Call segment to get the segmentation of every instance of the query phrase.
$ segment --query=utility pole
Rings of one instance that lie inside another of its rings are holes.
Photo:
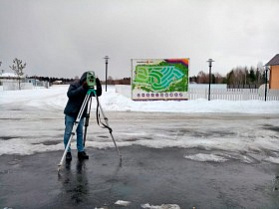
[[[105,90],[107,93],[107,77],[108,65],[108,61],[109,57],[107,56],[104,57],[105,61]]]
[[[268,69],[269,71],[268,66],[266,66],[265,69],[265,102],[267,99],[267,90],[268,76]]]
[[[211,86],[211,72],[212,62],[213,62],[215,61],[210,58],[207,62],[209,63],[209,86],[208,97],[208,101],[210,101]]]

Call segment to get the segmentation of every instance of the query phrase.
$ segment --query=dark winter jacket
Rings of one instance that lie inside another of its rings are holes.
[[[87,89],[82,85],[86,79],[86,73],[84,73],[81,78],[81,79],[71,84],[67,92],[68,100],[67,104],[64,110],[64,114],[68,115],[72,117],[77,118],[79,112],[87,92]],[[102,87],[99,79],[97,77],[96,79],[96,90],[97,96],[101,96],[102,92]],[[86,116],[86,109],[88,108],[85,108],[83,115],[83,117]]]

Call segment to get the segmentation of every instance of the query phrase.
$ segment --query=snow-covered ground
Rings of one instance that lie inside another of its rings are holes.
[[[129,111],[152,112],[188,113],[239,113],[262,114],[279,114],[279,101],[266,101],[268,102],[257,100],[237,101],[215,100],[208,101],[204,99],[191,100],[187,101],[133,101],[125,95],[127,95],[126,90],[121,93],[121,88],[119,88],[116,94],[115,86],[108,86],[108,90],[106,93],[103,87],[103,96],[100,97],[100,101],[104,110],[107,111]],[[47,110],[53,108],[63,110],[67,101],[66,93],[69,86],[54,86],[48,89],[39,89],[16,91],[0,91],[0,104],[3,108],[6,105],[13,105],[33,107]]]
[[[119,87],[116,92],[115,86],[109,86],[108,90],[99,98],[104,111],[109,117],[111,126],[114,130],[115,137],[119,146],[139,145],[161,149],[167,147],[185,148],[184,158],[192,160],[222,162],[234,159],[247,163],[252,163],[256,161],[266,161],[279,164],[279,139],[278,135],[279,127],[279,101],[232,101],[216,100],[208,101],[203,99],[187,101],[133,101],[124,94]],[[16,91],[0,91],[0,155],[7,154],[19,154],[23,155],[55,150],[63,150],[63,143],[64,121],[63,110],[67,101],[67,92],[68,86],[54,86],[49,89],[40,89]],[[92,121],[88,134],[87,146],[101,149],[114,146],[111,140],[106,134],[107,130],[97,128]]]

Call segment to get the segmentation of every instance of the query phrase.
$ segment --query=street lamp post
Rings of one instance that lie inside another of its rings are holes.
[[[0,74],[3,74],[4,73],[4,69],[3,71],[2,69]],[[2,64],[2,61],[0,61],[0,68]]]
[[[267,90],[268,76],[268,71],[269,69],[267,65],[265,68],[265,102],[267,99]]]
[[[104,57],[105,61],[105,90],[107,93],[107,77],[108,65],[108,61],[109,57],[107,56]]]
[[[211,72],[212,62],[214,62],[214,60],[210,58],[207,62],[209,63],[209,86],[208,97],[208,101],[210,101],[211,86]]]

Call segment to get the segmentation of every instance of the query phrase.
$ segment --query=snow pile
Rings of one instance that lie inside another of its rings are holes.
[[[164,204],[160,206],[150,205],[148,202],[147,204],[143,204],[142,203],[141,208],[148,209],[181,209],[179,208],[181,207],[176,204]]]
[[[129,201],[119,200],[114,203],[116,205],[123,206],[127,207],[131,202]]]
[[[207,154],[197,153],[199,154],[191,155],[186,156],[188,155],[183,156],[187,159],[189,159],[199,161],[208,161],[219,162],[223,162],[227,161],[227,159],[221,156],[220,156],[213,154]]]

